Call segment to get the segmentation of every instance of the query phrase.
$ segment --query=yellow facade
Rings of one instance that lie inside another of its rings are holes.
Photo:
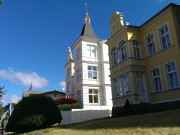
[[[180,100],[180,5],[170,4],[159,12],[157,14],[140,26],[134,26],[122,23],[123,19],[123,14],[116,12],[113,13],[110,20],[111,35],[107,42],[109,51],[111,78],[112,91],[113,101],[113,107],[123,106],[127,99],[132,103],[148,102],[149,103],[160,103]]]

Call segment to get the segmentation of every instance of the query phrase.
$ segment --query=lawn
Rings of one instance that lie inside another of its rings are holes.
[[[180,109],[176,109],[178,110],[165,111],[165,112],[152,113],[140,115],[127,116],[121,117],[111,118],[107,118],[85,122],[68,125],[61,125],[57,127],[40,130],[35,131],[25,134],[28,135],[42,135],[40,134],[47,135],[61,135],[59,134],[66,135],[107,135],[111,134],[112,135],[179,135],[180,133]]]

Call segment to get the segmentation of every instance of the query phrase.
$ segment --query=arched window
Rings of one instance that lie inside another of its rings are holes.
[[[118,50],[116,47],[112,49],[112,57],[113,65],[115,65],[119,63],[119,59]]]
[[[121,41],[119,45],[120,45],[120,49],[121,59],[123,61],[127,59],[126,52],[126,50],[125,41]]]

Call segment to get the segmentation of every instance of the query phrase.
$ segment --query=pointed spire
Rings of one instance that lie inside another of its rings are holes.
[[[91,25],[91,18],[88,14],[87,5],[87,3],[85,3],[86,11],[84,19],[83,18],[84,22],[83,29],[82,28],[81,36],[90,37],[94,38],[98,38],[99,39],[95,34],[95,33]]]
[[[33,89],[32,82],[28,91],[33,91]]]

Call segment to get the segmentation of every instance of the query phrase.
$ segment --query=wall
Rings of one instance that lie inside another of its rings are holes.
[[[62,125],[76,123],[90,120],[97,119],[101,118],[110,117],[110,111],[106,109],[93,109],[95,110],[91,109],[72,109],[72,111],[62,111],[62,114],[61,112],[63,119],[61,122]]]

